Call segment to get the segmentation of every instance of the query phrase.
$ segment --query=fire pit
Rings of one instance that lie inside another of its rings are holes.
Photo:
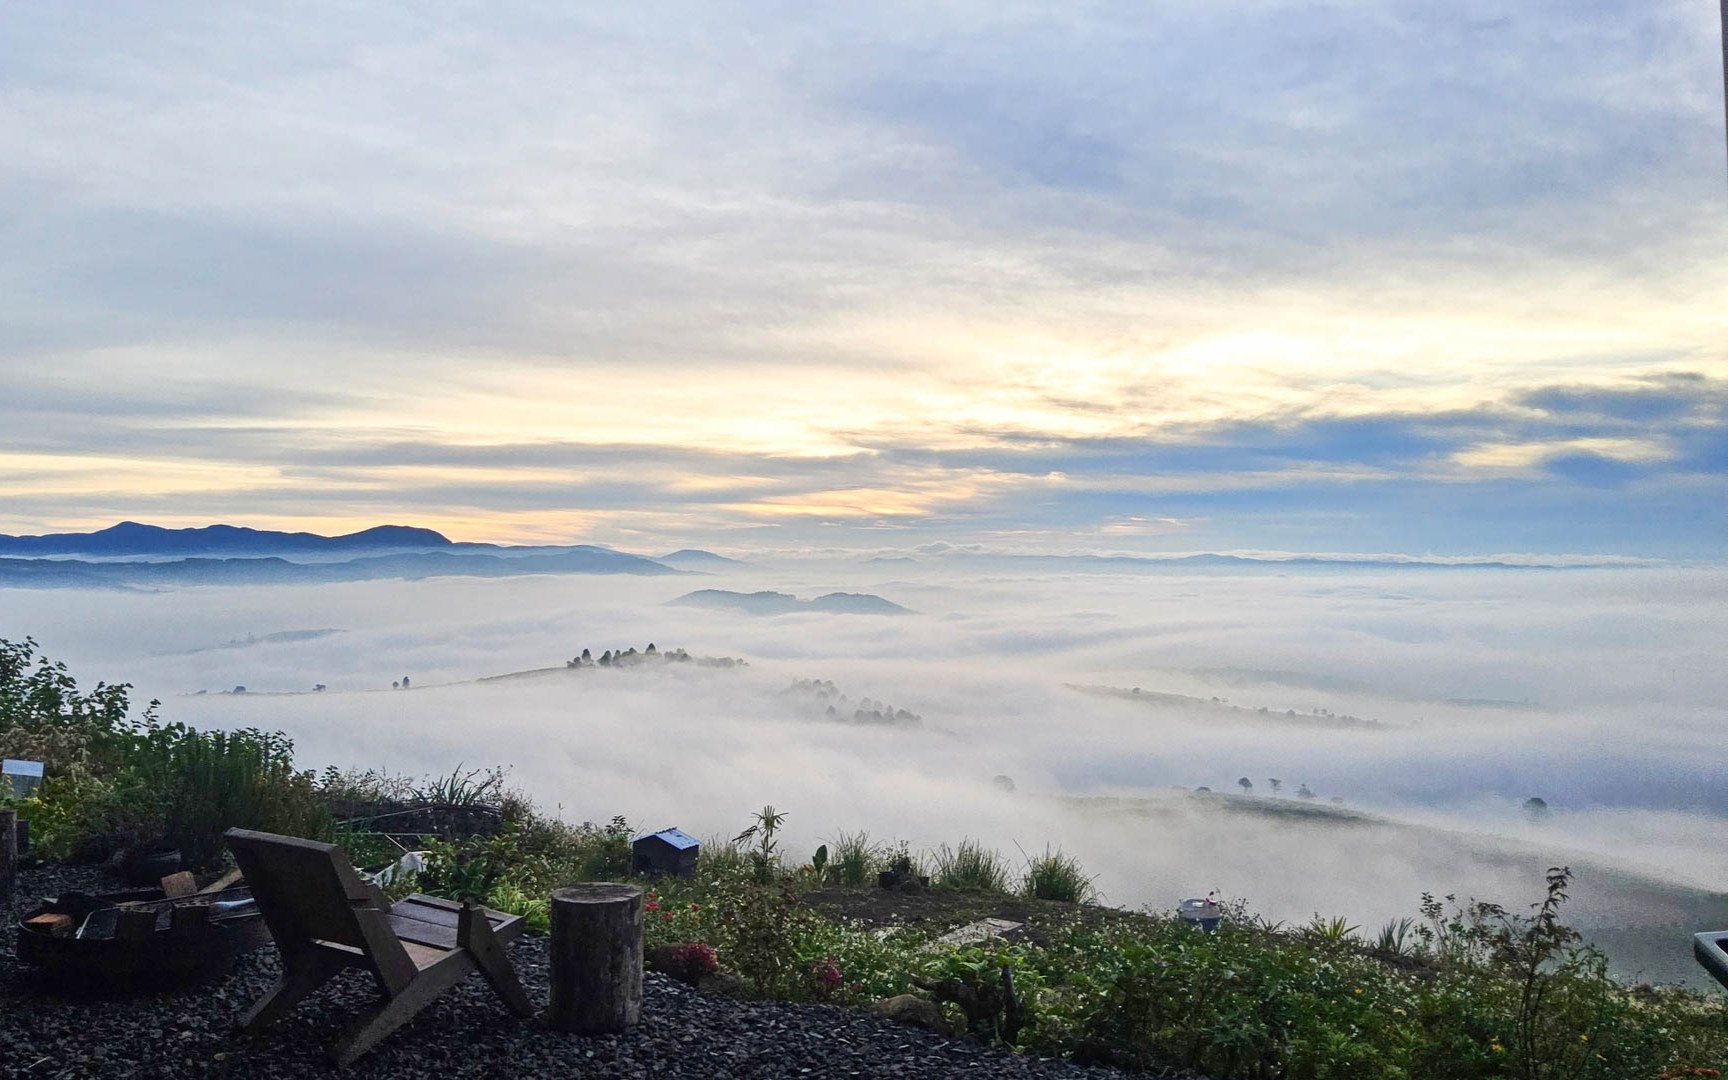
[[[35,968],[41,978],[61,988],[90,992],[126,991],[217,977],[231,970],[235,956],[270,940],[248,888],[238,887],[215,892],[168,898],[162,889],[144,889],[100,895],[69,893],[43,902],[20,917],[16,951],[19,960]]]

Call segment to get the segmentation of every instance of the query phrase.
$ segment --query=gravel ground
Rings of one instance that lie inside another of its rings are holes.
[[[353,1078],[496,1077],[953,1077],[1119,1078],[1133,1075],[1178,1078],[1186,1073],[1130,1074],[1001,1052],[969,1040],[950,1039],[836,1007],[740,1002],[701,993],[655,974],[647,975],[641,1025],[622,1035],[586,1038],[561,1034],[509,1015],[480,977],[471,976],[347,1071]],[[274,948],[266,947],[242,957],[231,975],[217,983],[187,990],[105,999],[45,995],[14,958],[15,913],[8,911],[0,943],[0,1075],[32,1077],[277,1077],[326,1075],[332,1070],[324,1056],[344,1027],[378,1000],[369,978],[352,972],[330,983],[257,1041],[243,1039],[232,1029],[237,1016],[270,987],[280,971]],[[71,888],[99,892],[105,883],[86,868],[46,867],[21,873],[17,895],[21,901]],[[547,1000],[548,955],[544,938],[523,937],[510,949],[513,962],[532,1000]]]

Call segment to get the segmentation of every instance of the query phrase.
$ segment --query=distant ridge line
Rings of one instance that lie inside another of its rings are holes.
[[[288,532],[222,524],[174,529],[132,521],[124,521],[94,532],[74,532],[16,536],[0,534],[0,555],[31,556],[56,555],[144,555],[297,554],[400,550],[432,550],[454,546],[441,532],[421,527],[385,524],[334,537],[308,532]]]

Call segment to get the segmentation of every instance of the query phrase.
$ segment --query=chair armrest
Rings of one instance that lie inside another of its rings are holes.
[[[1724,986],[1728,988],[1728,930],[1695,934],[1694,939],[1694,954],[1699,963]]]

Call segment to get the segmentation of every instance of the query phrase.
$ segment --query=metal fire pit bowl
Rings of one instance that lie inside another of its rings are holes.
[[[41,981],[59,991],[86,994],[126,993],[218,978],[231,970],[236,956],[271,940],[247,887],[236,888],[169,901],[159,888],[91,896],[72,892],[46,901],[20,916],[16,952],[19,960],[33,968]],[[117,936],[113,930],[122,906],[142,903],[156,914],[154,925],[134,936]],[[30,919],[46,914],[69,915],[79,936],[57,936],[24,924]],[[210,906],[208,919],[174,918],[174,908]]]

